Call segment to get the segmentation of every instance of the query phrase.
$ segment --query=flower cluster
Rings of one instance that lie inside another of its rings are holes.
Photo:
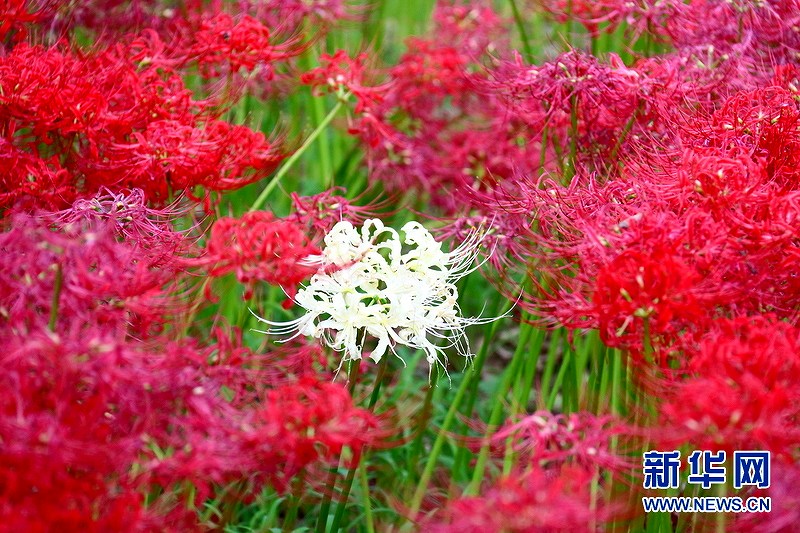
[[[462,532],[504,531],[518,533],[537,531],[571,531],[583,529],[589,524],[610,521],[616,512],[615,508],[602,504],[592,509],[591,498],[592,472],[579,468],[565,468],[555,474],[536,468],[529,472],[503,478],[489,487],[478,497],[467,497],[455,500],[434,519],[426,524],[426,530],[443,533]]]
[[[5,443],[0,454],[0,515],[10,530],[48,531],[56,523],[71,531],[188,530],[197,522],[190,510],[215,494],[219,487],[239,482],[239,497],[248,499],[266,484],[284,490],[293,476],[314,464],[336,459],[344,446],[357,450],[373,442],[378,422],[371,414],[356,407],[346,389],[319,374],[320,353],[315,348],[296,343],[261,356],[242,345],[242,338],[219,329],[204,343],[189,336],[175,340],[166,332],[168,323],[179,324],[187,309],[176,286],[194,262],[182,256],[191,250],[188,234],[172,231],[171,211],[147,208],[140,203],[142,191],[77,200],[71,209],[62,212],[12,215],[13,228],[0,235],[3,273],[0,279],[0,340],[7,349],[0,361],[4,394],[0,411],[0,440]],[[149,501],[144,497],[149,491],[167,489],[172,496]],[[178,506],[169,500],[176,498],[186,501]]]
[[[257,281],[262,281],[283,287],[290,299],[295,295],[298,284],[315,271],[303,261],[310,255],[317,253],[317,249],[310,243],[304,227],[291,220],[276,219],[271,213],[262,211],[244,214],[241,218],[221,217],[213,225],[206,249],[206,254],[200,261],[208,266],[208,275],[216,277],[235,272],[238,280],[247,287],[243,298],[251,299]]]
[[[194,99],[177,73],[142,60],[134,61],[124,49],[112,47],[84,54],[71,51],[21,44],[0,58],[0,160],[9,171],[1,178],[0,207],[8,207],[18,202],[32,201],[38,206],[57,208],[77,197],[93,194],[104,187],[142,189],[150,202],[167,202],[172,195],[184,190],[195,194],[234,189],[268,175],[283,158],[262,133],[218,119],[209,102]]]

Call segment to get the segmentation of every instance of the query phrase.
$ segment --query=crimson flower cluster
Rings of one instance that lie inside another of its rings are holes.
[[[97,531],[183,531],[195,527],[196,515],[191,511],[223,487],[235,485],[242,500],[259,493],[264,484],[285,490],[290,479],[303,469],[338,458],[344,445],[356,451],[373,442],[378,423],[373,415],[354,406],[348,391],[319,373],[320,350],[296,342],[261,356],[242,346],[241,336],[218,329],[210,341],[170,338],[167,323],[179,324],[185,310],[178,302],[176,285],[193,263],[182,256],[192,244],[174,242],[189,235],[173,231],[168,211],[143,207],[141,190],[122,195],[105,194],[90,200],[78,200],[69,211],[11,216],[11,228],[0,235],[2,274],[0,280],[0,340],[7,348],[0,362],[4,393],[0,408],[0,440],[6,444],[0,453],[0,515],[11,530],[49,531],[55,524],[68,530]],[[145,499],[153,491],[166,494],[161,499]]]
[[[538,531],[572,531],[585,529],[588,524],[599,524],[611,520],[617,510],[614,506],[602,504],[592,506],[591,486],[593,481],[592,472],[578,467],[567,467],[554,472],[535,467],[528,471],[501,479],[486,489],[480,497],[466,497],[452,501],[438,516],[425,526],[426,530],[440,532],[461,532],[504,531],[519,533]]]
[[[234,272],[239,282],[245,285],[244,299],[251,299],[257,281],[261,281],[283,287],[288,296],[287,305],[291,304],[299,283],[313,274],[317,270],[304,262],[310,256],[320,252],[310,241],[306,227],[290,219],[278,219],[271,212],[257,211],[244,214],[241,218],[223,217],[218,219],[212,227],[204,255],[200,262],[208,265],[208,275],[218,277]]]
[[[149,202],[163,203],[182,191],[197,195],[237,188],[269,175],[283,157],[261,133],[220,120],[208,101],[195,100],[176,73],[150,63],[142,55],[135,61],[124,47],[111,47],[91,52],[29,45],[22,43],[0,58],[0,160],[8,172],[3,175],[0,206],[6,208],[20,202],[48,208],[60,208],[77,197],[90,196],[103,187],[114,188],[136,187],[144,190]]]

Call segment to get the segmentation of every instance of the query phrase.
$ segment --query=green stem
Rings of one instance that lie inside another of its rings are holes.
[[[416,463],[422,451],[425,431],[431,418],[432,407],[433,403],[433,397],[440,372],[438,366],[434,366],[431,371],[431,380],[425,396],[424,403],[421,412],[419,421],[417,425],[417,435],[411,448],[410,457],[408,463],[413,472],[416,470]]]
[[[285,532],[293,531],[298,513],[303,493],[302,491],[305,479],[305,471],[301,471],[294,484],[293,496],[291,499],[290,507],[285,518],[282,530]]]
[[[358,457],[358,463],[349,469],[342,492],[341,499],[337,507],[331,530],[337,532],[340,528],[340,524],[344,514],[356,472],[366,467],[367,459],[367,452],[362,449]],[[369,409],[371,412],[377,400],[383,378],[386,372],[388,357],[384,356],[380,364],[378,373],[376,375],[372,393],[369,402]],[[355,377],[351,378],[353,382],[349,384],[352,392],[358,372],[356,370]],[[351,368],[351,375],[355,374]],[[367,492],[366,498],[370,497]],[[360,363],[359,360],[354,363]]]
[[[313,132],[309,136],[299,149],[290,156],[257,198],[249,210],[251,212],[260,209],[270,194],[297,161],[308,148],[320,135],[330,123],[343,106],[347,99],[350,93],[346,93],[323,119]]]
[[[424,469],[410,503],[409,514],[412,518],[418,513],[432,475],[448,434],[449,429],[455,420],[458,409],[473,379],[476,379],[479,373],[477,369],[481,369],[488,353],[488,347],[500,324],[499,320],[492,323],[488,334],[473,364],[472,370],[465,375],[449,408],[429,455]]]
[[[527,356],[518,380],[514,384],[512,409],[510,415],[513,416],[526,410],[533,384],[543,341],[545,336],[545,331],[524,322],[528,317],[527,313],[523,313],[520,339],[521,344],[527,347]],[[515,459],[515,454],[512,447],[513,438],[509,437],[506,442],[506,447],[503,466],[503,474],[508,475],[512,470]]]
[[[590,509],[591,513],[590,520],[590,531],[597,531],[597,512],[599,491],[600,471],[599,466],[595,466],[594,472],[591,483],[590,496]]]
[[[56,268],[50,314],[49,321],[49,327],[50,331],[55,332],[58,315],[60,296],[63,284],[63,274],[61,264],[57,262]]]
[[[364,504],[365,522],[367,533],[374,533],[375,529],[373,520],[370,496],[369,485],[366,467],[366,461],[363,461],[359,467],[359,476]]]
[[[525,377],[527,372],[523,371],[513,385],[512,401],[508,418],[512,418],[520,411],[521,401],[524,395],[523,388],[530,388],[530,382],[525,383]],[[513,444],[513,438],[509,436],[506,440],[503,464],[503,474],[508,475],[512,468],[514,459]],[[515,358],[517,352],[521,351],[528,345],[531,335],[531,327],[527,325],[523,322],[520,328],[520,339],[515,352]],[[525,315],[523,314],[522,320],[525,321]]]
[[[718,512],[716,517],[716,521],[715,528],[716,533],[724,533],[727,531],[726,526],[726,513],[722,512]],[[727,494],[727,489],[725,484],[719,484],[716,489],[717,495],[724,498]]]
[[[366,463],[365,458],[360,457],[359,453],[358,463],[350,468],[346,477],[340,500],[335,513],[332,526],[330,530],[335,532],[341,530],[340,523],[343,517],[356,472],[359,469],[360,465]]]
[[[329,136],[326,132],[321,132],[319,138],[317,153],[319,157],[319,166],[321,173],[322,186],[325,190],[333,186],[334,177],[331,153],[331,140]],[[324,99],[312,96],[312,112],[314,121],[321,124],[325,119],[325,108]],[[316,66],[313,57],[314,49],[310,48],[303,58],[306,68],[310,69]]]
[[[520,344],[515,351],[514,355],[510,364],[504,371],[502,381],[494,398],[494,404],[489,419],[486,440],[487,442],[481,447],[475,467],[471,482],[464,492],[465,496],[477,494],[483,480],[484,472],[489,455],[490,447],[488,442],[490,434],[500,423],[503,413],[504,398],[514,379],[518,377],[519,369],[527,354],[522,344]]]
[[[368,409],[372,411],[377,401],[382,383],[387,370],[388,364],[388,357],[384,356],[381,360],[379,367],[378,373],[375,379],[374,387],[369,400]]]
[[[519,31],[522,44],[522,46],[526,61],[530,63],[533,61],[533,53],[523,20],[515,0],[509,0],[515,21]]]
[[[464,408],[461,412],[462,417],[466,419],[471,418],[475,408],[475,405],[479,396],[478,391],[480,380],[474,379],[469,385],[466,395],[466,402]],[[455,452],[455,458],[453,471],[460,474],[465,472],[469,468],[469,464],[472,454],[466,447],[460,446]],[[490,328],[481,347],[481,351],[488,349],[497,331],[497,328]],[[485,359],[479,357],[472,366],[472,372],[480,376]],[[508,307],[502,307],[504,301],[500,300],[494,308],[495,316],[499,316],[501,312],[505,313],[508,312]],[[468,425],[462,421],[454,431],[469,431]]]
[[[343,459],[340,457],[336,467],[329,473],[327,482],[328,492],[325,496],[322,503],[316,527],[317,533],[324,533],[328,531],[327,524],[332,498],[335,491],[336,479],[339,466]],[[348,374],[348,389],[352,397],[357,382],[361,364],[360,360],[350,361],[350,368]],[[349,472],[346,484],[349,496],[349,487],[352,483],[352,477]],[[344,501],[345,503],[348,495],[344,495]],[[339,514],[337,509],[337,515]]]

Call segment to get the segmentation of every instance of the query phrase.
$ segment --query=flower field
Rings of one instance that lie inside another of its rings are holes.
[[[73,0],[0,0],[0,478],[0,532],[287,531],[424,532],[797,532],[800,524],[800,0]],[[684,509],[647,507],[654,500],[691,503]]]

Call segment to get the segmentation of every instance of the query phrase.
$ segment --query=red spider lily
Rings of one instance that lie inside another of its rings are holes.
[[[590,471],[595,468],[620,473],[629,472],[633,465],[630,460],[623,456],[624,451],[617,445],[612,450],[612,441],[630,434],[628,428],[618,420],[610,416],[597,416],[586,412],[558,415],[543,410],[508,422],[491,436],[491,442],[500,448],[511,447],[519,456],[515,458],[518,467],[528,464],[549,468],[555,465],[575,464]]]
[[[799,11],[800,5],[796,0],[782,1],[770,0],[758,3],[748,2],[727,2],[715,0],[708,0],[685,3],[677,3],[675,11],[667,20],[663,31],[678,49],[699,45],[711,45],[726,52],[736,47],[743,48],[748,56],[766,63],[782,63],[791,61],[800,44],[800,40],[795,29],[800,19]]]
[[[0,134],[13,149],[3,149],[4,154],[15,149],[28,154],[27,171],[37,174],[8,178],[9,190],[3,193],[7,201],[23,197],[26,191],[43,196],[43,203],[53,205],[55,197],[41,185],[58,178],[61,193],[91,194],[103,187],[137,187],[142,189],[150,202],[162,203],[168,200],[171,192],[201,186],[206,190],[230,190],[260,179],[271,172],[282,158],[262,134],[215,119],[206,102],[193,100],[190,92],[176,74],[148,62],[135,63],[128,59],[123,48],[111,48],[85,54],[19,45],[0,61]],[[64,197],[66,203],[74,198]]]
[[[0,440],[9,445],[0,450],[1,514],[16,514],[4,523],[30,519],[32,527],[82,528],[86,530],[192,528],[187,513],[171,509],[166,498],[144,508],[144,494],[157,484],[181,498],[187,482],[196,484],[198,499],[213,496],[215,484],[240,484],[243,499],[266,483],[282,489],[302,468],[337,457],[343,446],[358,450],[378,439],[377,423],[370,413],[357,409],[343,386],[318,381],[314,359],[320,359],[319,351],[297,343],[261,357],[242,347],[239,338],[217,331],[217,343],[207,347],[190,339],[171,343],[158,334],[158,325],[169,317],[161,301],[175,297],[162,291],[167,279],[175,275],[180,257],[161,257],[157,220],[144,221],[155,213],[140,205],[137,212],[140,243],[119,242],[113,232],[133,229],[116,227],[120,213],[135,211],[118,206],[121,196],[96,199],[103,216],[82,223],[86,213],[71,213],[72,222],[60,230],[21,215],[12,218],[14,228],[0,235],[4,275],[0,281],[0,340],[7,349],[0,361],[2,385],[8,393],[0,403]]]
[[[204,20],[210,17],[236,15],[250,17],[264,27],[273,28],[282,32],[292,33],[306,25],[305,20],[311,26],[326,28],[345,20],[356,20],[363,9],[340,0],[243,0],[227,5],[220,1],[206,2],[195,0],[89,0],[76,5],[63,6],[60,24],[70,29],[93,30],[99,39],[115,39],[147,29],[153,29],[163,37],[181,33],[190,34],[199,30]]]
[[[191,16],[195,10],[199,10],[201,3],[194,0],[189,0],[178,2],[168,2],[160,0],[90,0],[67,6],[59,22],[68,29],[82,28],[96,31],[101,39],[117,39],[126,34],[149,28],[165,31],[181,24],[183,19]]]
[[[247,491],[242,497],[257,493],[265,482],[284,491],[294,475],[315,462],[335,460],[346,445],[357,452],[374,442],[379,433],[376,420],[370,413],[354,407],[347,391],[340,385],[305,377],[292,384],[287,384],[268,391],[260,402],[235,412],[219,406],[220,412],[207,412],[185,423],[187,445],[172,456],[151,464],[156,478],[166,485],[182,480],[189,480],[197,487],[199,500],[213,492],[213,485],[229,485],[234,482],[247,481]]]
[[[268,212],[257,211],[244,214],[240,219],[225,217],[218,219],[212,228],[204,257],[200,261],[209,267],[209,275],[216,277],[235,272],[238,280],[246,286],[244,298],[251,299],[257,280],[283,287],[290,298],[295,294],[299,283],[315,272],[314,268],[304,264],[305,258],[320,252],[311,243],[305,227],[292,220],[278,219]],[[287,304],[291,306],[291,300],[287,298]]]
[[[99,164],[93,161],[83,169],[88,185],[93,188],[109,184],[117,186],[146,188],[150,197],[156,199],[168,198],[171,190],[190,190],[194,187],[202,186],[210,190],[233,190],[263,178],[274,170],[282,158],[260,132],[255,132],[244,126],[233,126],[221,120],[210,120],[204,123],[186,124],[179,121],[166,120],[150,122],[144,131],[133,133],[131,141],[124,143],[110,142],[100,156],[104,158]],[[112,176],[121,171],[126,178],[114,182]]]
[[[504,195],[508,213],[535,212],[536,224],[527,255],[534,261],[539,289],[549,303],[533,306],[570,327],[600,327],[605,343],[637,350],[670,346],[683,335],[703,332],[714,317],[774,312],[780,317],[795,320],[799,286],[790,266],[797,256],[794,242],[798,229],[796,175],[798,107],[790,90],[775,87],[732,94],[711,117],[702,110],[670,116],[664,122],[672,132],[653,145],[641,144],[627,156],[621,174],[601,184],[594,178],[578,174],[567,187],[544,180],[520,182],[518,197]],[[509,295],[518,292],[515,277],[508,290]]]
[[[599,187],[580,178],[566,188],[550,183],[535,191],[538,198],[537,227],[530,237],[539,244],[529,253],[534,258],[539,296],[534,298],[534,307],[572,327],[598,327],[605,342],[611,345],[643,349],[645,327],[649,335],[648,344],[673,338],[686,328],[693,329],[698,318],[707,316],[713,306],[732,301],[732,289],[723,279],[719,267],[706,261],[710,254],[719,254],[720,238],[713,235],[714,227],[704,218],[684,220],[672,213],[664,213],[664,199],[639,188],[639,183],[616,180]],[[518,291],[515,286],[509,288],[510,293]]]
[[[159,209],[148,207],[142,189],[122,190],[116,193],[106,189],[99,192],[95,197],[76,200],[70,208],[51,214],[60,226],[76,225],[80,227],[95,225],[113,227],[115,234],[127,242],[166,255],[184,256],[189,253],[188,246],[189,242],[187,234],[190,230],[180,232],[173,229],[172,221],[188,213],[189,208],[176,203],[166,208]]]
[[[44,159],[18,148],[0,136],[0,166],[5,170],[0,177],[0,207],[12,206],[19,203],[26,207],[38,207],[46,209],[56,209],[76,196],[76,191],[68,171],[62,167],[56,156]]]
[[[299,224],[309,228],[310,234],[315,236],[315,240],[323,236],[337,223],[343,220],[349,221],[355,225],[360,225],[366,218],[375,218],[375,211],[386,206],[388,202],[373,203],[363,207],[354,204],[362,199],[361,197],[351,200],[337,194],[345,192],[343,188],[334,188],[312,196],[301,196],[294,192],[291,193],[293,212],[288,218],[293,219]]]
[[[657,141],[656,146],[673,143],[679,131],[676,126],[682,122],[695,123],[699,109],[710,113],[731,95],[740,90],[751,90],[769,80],[771,73],[760,71],[750,58],[741,53],[727,52],[708,46],[677,50],[672,53],[639,60],[634,67],[642,76],[642,100],[633,134],[638,140],[648,142]]]
[[[268,27],[290,32],[303,27],[315,27],[322,33],[331,27],[347,21],[355,21],[361,19],[365,11],[365,7],[343,0],[240,0],[236,5],[242,10],[263,23]]]
[[[573,50],[539,66],[525,64],[518,55],[514,61],[502,64],[492,72],[488,87],[505,101],[509,114],[520,118],[535,136],[547,128],[550,141],[560,143],[562,153],[569,153],[572,148],[589,153],[598,152],[609,158],[619,152],[624,131],[634,119],[641,100],[642,77],[637,71],[626,67],[618,56],[612,55],[607,66],[588,54]]]
[[[710,127],[696,133],[695,142],[718,147],[733,155],[740,154],[750,156],[753,160],[761,163],[770,179],[775,181],[779,184],[793,188],[798,176],[798,166],[800,162],[800,133],[797,128],[800,121],[800,111],[795,93],[779,88],[770,88],[734,94],[714,115]]]
[[[450,503],[431,521],[425,524],[426,531],[447,532],[470,532],[501,531],[525,533],[540,531],[574,531],[585,529],[589,523],[598,526],[612,519],[617,509],[615,505],[604,504],[592,505],[591,489],[592,479],[598,475],[580,467],[567,467],[551,470],[536,467],[525,473],[516,473],[508,477],[499,479],[484,490],[480,496],[459,499]]]
[[[563,23],[569,20],[573,20],[581,23],[593,37],[597,37],[601,32],[608,33],[614,32],[621,24],[626,23],[626,30],[635,39],[645,33],[658,32],[669,17],[675,12],[678,2],[658,0],[641,0],[633,2],[624,0],[579,1],[551,0],[537,0],[536,3],[540,5],[559,22]]]
[[[481,228],[486,228],[481,253],[492,267],[499,273],[506,272],[521,262],[525,260],[525,246],[520,244],[529,231],[524,216],[516,215],[507,211],[503,210],[502,201],[498,199],[494,203],[487,199],[485,204],[479,204],[481,212],[492,213],[492,217],[485,215],[463,216],[451,221],[437,232],[437,236],[443,239],[452,239],[456,242],[462,241],[470,235]]]
[[[41,18],[40,12],[27,0],[3,0],[0,4],[0,46],[10,35],[13,40],[20,41],[26,37],[26,26],[37,21]]]
[[[635,250],[625,250],[597,273],[595,289],[591,297],[592,312],[597,318],[601,337],[606,344],[616,346],[633,337],[634,344],[644,337],[646,343],[652,343],[651,336],[654,331],[661,335],[675,335],[673,321],[678,319],[678,329],[703,317],[705,312],[693,293],[700,278],[696,271],[678,258],[674,248],[662,248],[658,247],[646,255]]]
[[[0,86],[3,90],[0,99],[3,105],[0,115],[0,132],[8,140],[13,141],[15,137],[24,139],[31,136],[37,139],[52,133],[65,137],[98,127],[97,122],[107,110],[109,103],[105,93],[111,80],[103,78],[110,72],[97,72],[101,62],[52,49],[21,44],[0,60]],[[122,70],[123,65],[117,65],[117,71]],[[107,64],[106,69],[112,66]]]
[[[494,52],[507,49],[507,29],[510,22],[497,14],[490,6],[471,0],[462,1],[449,0],[437,2],[433,15],[433,20],[440,35],[447,36],[447,43],[456,48],[466,55],[477,57],[487,52]]]
[[[297,15],[295,7],[283,2],[272,3],[276,13],[267,14],[271,9],[260,2],[242,2],[227,4],[217,1],[209,3],[192,0],[171,1],[155,0],[92,0],[64,7],[57,23],[66,30],[90,31],[100,43],[124,42],[130,48],[141,48],[144,43],[147,54],[140,58],[147,62],[185,72],[195,72],[195,67],[204,80],[216,80],[221,87],[224,106],[242,95],[241,90],[247,88],[263,92],[274,92],[275,66],[287,63],[305,49],[301,36],[303,17],[311,14],[302,14],[290,21],[281,12],[289,16]],[[294,36],[277,43],[273,30]],[[206,88],[213,94],[221,90],[212,83],[205,83]]]
[[[99,328],[68,328],[57,336],[41,330],[20,334],[5,326],[0,336],[7,349],[0,361],[3,387],[8,393],[0,403],[0,436],[4,443],[0,456],[1,499],[0,510],[6,530],[15,530],[14,523],[26,530],[49,531],[56,526],[69,530],[104,531],[112,530],[154,531],[181,520],[180,510],[171,518],[168,507],[163,515],[154,507],[147,510],[141,489],[146,480],[132,475],[131,468],[145,450],[145,434],[166,426],[179,412],[164,407],[180,395],[171,377],[147,368],[149,361]]]
[[[165,488],[193,483],[200,502],[213,494],[215,484],[241,483],[242,499],[258,493],[265,482],[282,490],[296,473],[314,463],[337,458],[344,445],[358,451],[378,437],[377,423],[371,414],[354,407],[348,392],[340,385],[307,376],[266,390],[260,381],[264,374],[228,357],[209,364],[209,355],[229,351],[225,346],[202,349],[190,342],[166,343],[156,339],[147,344],[129,340],[102,326],[86,326],[75,319],[57,335],[43,330],[16,332],[7,326],[0,331],[0,339],[8,349],[0,360],[3,387],[8,393],[0,403],[0,436],[6,444],[0,452],[1,514],[11,522],[28,519],[44,528],[62,523],[69,528],[83,526],[95,532],[127,520],[132,528],[161,530],[167,525],[185,522],[179,531],[191,527],[189,517],[177,509],[171,510],[166,499],[144,508],[144,492],[156,483]]]
[[[67,327],[83,324],[87,327],[98,325],[125,332],[131,323],[136,325],[135,334],[141,338],[158,331],[171,314],[177,314],[183,307],[176,294],[170,295],[164,290],[168,283],[182,268],[181,259],[155,247],[148,248],[118,241],[112,228],[102,225],[73,226],[60,231],[52,231],[45,222],[18,216],[13,219],[13,228],[0,235],[2,271],[0,275],[0,323],[19,331],[50,325],[58,332]]]
[[[350,92],[356,97],[357,101],[354,112],[360,114],[368,111],[381,102],[384,94],[389,88],[389,84],[378,85],[370,84],[365,80],[367,71],[365,64],[368,54],[360,54],[356,57],[351,59],[344,50],[338,50],[333,56],[324,54],[319,58],[322,66],[304,73],[301,77],[301,82],[318,90],[323,89],[342,95],[346,92]]]
[[[206,347],[200,345],[197,349],[206,354],[206,374],[226,385],[226,399],[237,408],[246,408],[262,401],[268,390],[291,383],[303,378],[313,378],[324,380],[330,377],[326,370],[328,366],[328,357],[317,343],[311,343],[297,339],[271,347],[266,353],[257,353],[250,349],[243,343],[241,329],[216,327],[210,332],[214,342]]]
[[[290,40],[279,45],[272,44],[270,30],[254,18],[246,15],[235,18],[227,13],[219,13],[203,17],[197,30],[191,32],[191,44],[187,46],[186,55],[196,60],[204,77],[217,77],[224,71],[236,72],[240,70],[253,71],[259,66],[269,68],[272,63],[286,60],[303,52],[297,40]]]
[[[668,397],[661,407],[661,428],[656,430],[666,443],[689,442],[698,449],[723,450],[763,449],[772,451],[775,456],[793,457],[800,438],[800,433],[794,423],[798,415],[797,403],[800,393],[796,378],[800,370],[800,332],[790,324],[759,316],[715,321],[694,351],[690,346],[687,350],[688,362],[684,370],[689,377],[671,383]]]
[[[511,157],[527,150],[519,135],[493,100],[475,92],[475,81],[483,76],[478,65],[490,52],[503,47],[505,41],[500,35],[504,22],[489,9],[474,2],[456,3],[440,3],[434,12],[437,40],[409,39],[407,52],[401,58],[398,64],[388,70],[386,83],[375,86],[364,71],[363,57],[352,59],[341,53],[325,59],[327,64],[306,74],[305,81],[319,87],[328,87],[336,91],[352,90],[358,98],[358,116],[349,124],[351,132],[360,136],[367,150],[371,178],[382,183],[392,191],[414,188],[430,195],[433,202],[453,213],[464,200],[459,197],[462,190],[472,188],[490,188],[495,181],[493,174],[508,175]]]

